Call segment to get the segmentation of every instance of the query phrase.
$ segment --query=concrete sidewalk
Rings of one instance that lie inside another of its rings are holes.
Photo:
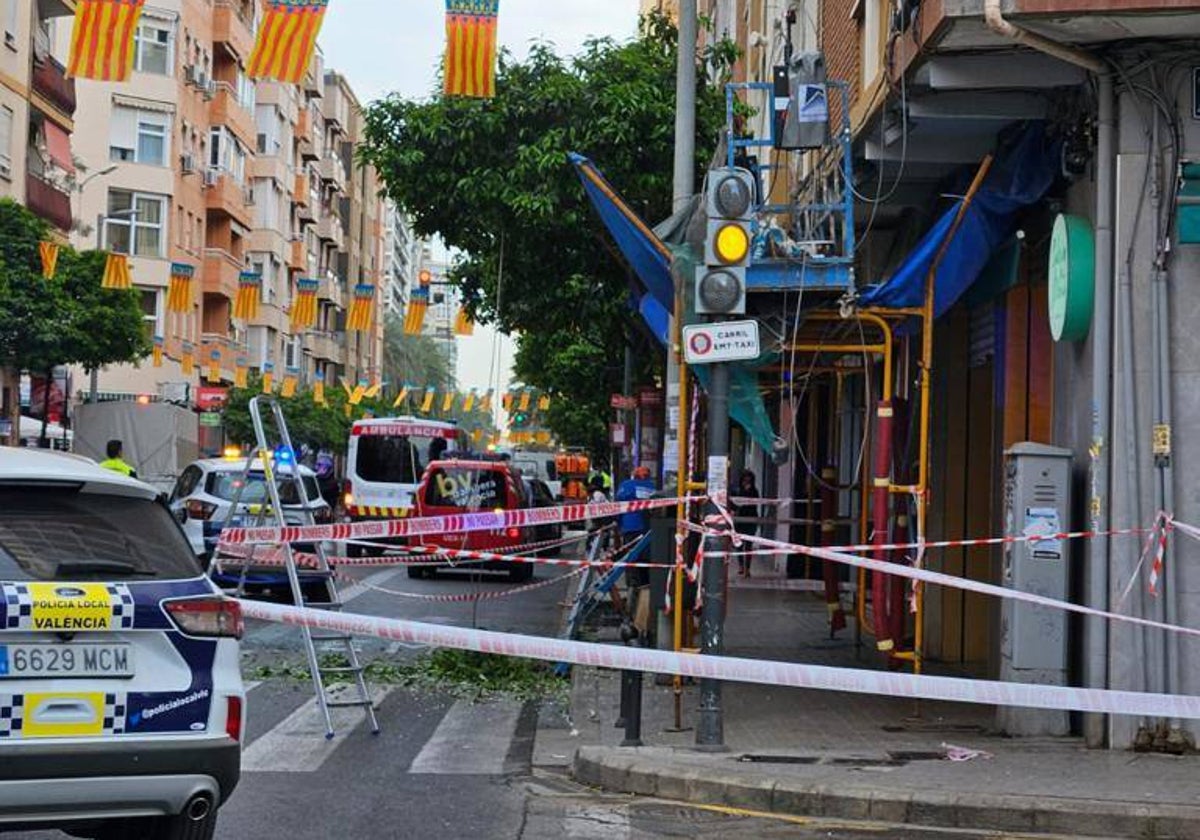
[[[673,692],[648,680],[644,690],[642,748],[620,748],[623,732],[615,727],[619,703],[619,674],[576,668],[569,721],[538,733],[534,765],[569,768],[578,781],[615,791],[768,812],[950,828],[966,828],[1097,837],[1200,838],[1200,758],[1086,750],[1077,739],[1010,739],[993,731],[993,707],[940,703],[915,704],[909,700],[726,683],[724,687],[726,753],[697,753],[693,731],[674,732]],[[867,650],[860,660],[850,628],[837,640],[827,640],[825,607],[809,594],[734,588],[731,592],[727,637],[731,655],[863,668],[874,667]],[[698,699],[691,685],[682,696],[683,727],[694,726]],[[980,753],[965,762],[947,759],[955,747]]]

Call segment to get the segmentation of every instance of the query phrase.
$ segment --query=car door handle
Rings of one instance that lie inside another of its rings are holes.
[[[49,724],[84,724],[93,722],[96,717],[96,710],[93,704],[83,700],[57,699],[50,699],[43,702],[35,709],[33,717],[38,723]]]

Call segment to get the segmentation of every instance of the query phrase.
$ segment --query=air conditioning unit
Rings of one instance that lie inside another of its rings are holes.
[[[255,205],[254,192],[248,188],[244,190],[243,197],[243,202],[245,206],[252,207]]]
[[[0,160],[0,176],[7,179],[11,177],[11,161],[7,159]]]
[[[207,100],[211,100],[215,97],[216,89],[216,82],[212,79],[206,79],[202,89],[203,96]]]
[[[195,159],[193,154],[189,153],[181,154],[181,172],[185,175],[195,173]]]
[[[184,65],[183,72],[185,84],[191,85],[196,83],[196,68],[192,65]]]
[[[217,186],[221,177],[221,171],[215,168],[209,168],[205,170],[204,177],[204,186],[207,188],[212,188]]]
[[[208,76],[206,72],[197,68],[193,68],[193,79],[197,87],[203,89],[207,87],[208,81]]]

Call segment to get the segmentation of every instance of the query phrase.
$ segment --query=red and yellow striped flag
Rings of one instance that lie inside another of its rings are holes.
[[[477,395],[475,390],[471,390],[465,396],[463,409],[465,413],[470,413],[473,409],[476,403]]]
[[[191,311],[194,297],[192,283],[194,276],[194,267],[184,263],[171,263],[167,305],[168,312],[185,314]]]
[[[218,384],[222,381],[221,362],[221,351],[218,349],[212,349],[209,355],[209,364],[207,372],[207,381],[211,384]]]
[[[194,345],[190,342],[185,341],[182,345],[181,352],[181,372],[183,376],[190,377],[195,374],[195,354]]]
[[[531,401],[531,393],[527,390],[522,390],[519,403],[519,410],[524,412],[529,410]]]
[[[479,409],[482,412],[492,412],[493,397],[494,391],[490,388],[480,400]]]
[[[262,275],[254,272],[241,272],[239,279],[239,286],[233,314],[234,319],[249,321],[257,318],[259,303],[262,292]]]
[[[325,378],[323,372],[317,370],[314,380],[312,394],[314,403],[322,406],[326,405],[325,388]]]
[[[248,382],[248,361],[246,357],[240,356],[236,359],[234,384],[236,388],[243,389],[247,388]]]
[[[247,67],[247,75],[252,79],[274,79],[282,82],[297,84],[302,82],[309,67],[329,0],[267,0],[264,14]]]
[[[446,0],[446,21],[447,45],[444,61],[444,91],[446,96],[492,98],[495,94],[495,76],[497,52],[497,25],[499,0]]]
[[[145,0],[80,0],[76,8],[66,74],[71,77],[120,82],[126,81],[131,73],[134,59],[134,38],[142,12]]]
[[[318,310],[317,297],[319,286],[319,279],[298,279],[297,283],[296,292],[291,309],[291,326],[294,333],[314,327],[317,321]]]
[[[371,328],[373,307],[375,295],[375,286],[368,284],[358,284],[355,288],[353,300],[347,318],[347,330],[364,332]]]
[[[418,335],[422,332],[425,318],[429,303],[430,297],[428,272],[422,272],[421,281],[417,288],[413,289],[405,315],[404,330],[404,335]]]
[[[269,395],[273,394],[274,376],[274,365],[270,362],[264,362],[262,370],[262,394]]]
[[[59,244],[51,241],[43,241],[39,243],[39,253],[41,260],[44,279],[50,280],[54,277],[60,252],[60,248]]]
[[[281,388],[280,396],[283,398],[292,398],[295,396],[298,382],[299,373],[299,369],[290,367],[286,369],[285,376]]]
[[[163,336],[155,336],[153,340],[152,353],[152,367],[159,368],[163,367],[164,359],[164,348],[165,342]]]
[[[105,270],[101,286],[106,289],[125,290],[132,288],[132,280],[127,256],[123,254],[110,253],[107,257]]]
[[[420,409],[422,413],[428,413],[432,411],[436,392],[431,389],[426,391],[423,402]]]
[[[443,396],[442,411],[444,413],[449,413],[453,408],[457,396],[455,392],[448,392]]]
[[[474,335],[474,324],[465,308],[459,308],[456,318],[454,330],[456,335],[465,337]]]
[[[543,395],[538,398],[537,407],[539,411],[548,411],[551,405],[551,397],[547,395]]]

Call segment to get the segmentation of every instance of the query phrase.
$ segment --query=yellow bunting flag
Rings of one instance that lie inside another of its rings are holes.
[[[392,405],[393,408],[399,408],[404,404],[408,397],[410,388],[406,385],[401,388],[401,389]]]
[[[471,390],[465,395],[463,409],[465,413],[470,413],[473,409],[475,405],[477,397],[475,390]]]
[[[322,406],[326,405],[325,388],[325,381],[324,374],[318,370],[315,375],[312,393],[314,403]]]
[[[182,345],[181,350],[181,372],[184,377],[191,377],[195,372],[195,351],[192,343],[184,341]]]
[[[236,361],[235,369],[234,384],[236,388],[243,389],[247,388],[248,382],[248,360],[244,357],[239,356]]]
[[[430,299],[430,286],[432,282],[432,274],[427,269],[420,272],[417,287],[413,289],[406,311],[404,325],[404,335],[417,335],[421,334]]]
[[[127,256],[123,254],[111,253],[107,256],[105,270],[101,285],[104,289],[125,290],[132,288],[132,280]]]
[[[294,397],[297,389],[299,373],[299,369],[290,367],[286,369],[281,388],[280,397],[289,399]]]
[[[535,442],[541,445],[549,444],[551,440],[551,433],[548,431],[538,431],[535,436]]]
[[[212,349],[209,355],[209,364],[206,379],[211,384],[218,384],[222,381],[221,364],[221,351],[218,349]]]
[[[443,70],[445,95],[480,98],[492,98],[495,94],[495,76],[497,53],[497,24],[499,0],[447,0],[446,15],[447,45]]]
[[[348,381],[343,377],[340,381],[343,390],[348,398],[352,395],[353,391]]]
[[[376,382],[366,389],[364,394],[364,398],[369,399],[376,399],[382,391],[384,385],[380,382]]]
[[[453,408],[457,396],[455,392],[448,392],[443,396],[442,407],[442,413],[449,413]]]
[[[234,308],[233,318],[246,321],[252,320],[257,317],[262,291],[262,275],[254,272],[241,272],[239,279],[239,286]]]
[[[193,286],[194,266],[183,263],[171,263],[167,302],[167,308],[168,312],[185,314],[191,311],[194,299]]]
[[[477,443],[482,439],[483,435],[483,429],[475,429],[471,434],[472,440]]]
[[[527,390],[523,390],[520,397],[519,408],[520,411],[528,411],[531,403],[531,393]]]
[[[126,81],[131,73],[135,51],[134,39],[142,12],[145,0],[80,0],[76,6],[66,74],[71,77],[110,81]]]
[[[549,395],[544,395],[538,398],[537,407],[539,411],[548,411],[551,405],[551,399]]]
[[[253,79],[272,79],[287,83],[297,84],[303,81],[311,60],[329,0],[267,0],[263,17],[247,67],[247,75]]]
[[[274,378],[274,365],[270,362],[264,362],[262,370],[262,394],[269,395],[273,394]]]
[[[354,295],[347,318],[346,329],[352,331],[367,331],[371,328],[372,322],[373,307],[375,295],[375,286],[368,284],[359,284],[355,286]]]
[[[511,410],[514,399],[514,393],[508,392],[502,396],[502,407],[507,412]]]
[[[159,368],[163,367],[164,361],[164,338],[161,336],[155,336],[153,340],[152,351],[152,364],[154,368]]]
[[[43,241],[39,243],[39,254],[41,258],[43,277],[48,280],[54,277],[60,252],[60,244],[50,241]]]
[[[479,408],[481,412],[491,412],[493,400],[493,390],[489,389],[483,397],[481,398]]]
[[[428,413],[432,411],[436,393],[434,390],[430,389],[425,391],[423,402],[420,409],[422,413]]]
[[[292,330],[296,332],[312,328],[316,324],[318,312],[317,295],[320,281],[315,279],[298,279],[296,286],[296,292],[291,306],[290,319]]]
[[[471,319],[465,308],[460,308],[456,317],[455,325],[454,329],[455,335],[465,337],[474,335],[474,323]]]
[[[359,406],[366,395],[369,386],[364,382],[359,382],[350,394],[348,401],[349,406]]]

